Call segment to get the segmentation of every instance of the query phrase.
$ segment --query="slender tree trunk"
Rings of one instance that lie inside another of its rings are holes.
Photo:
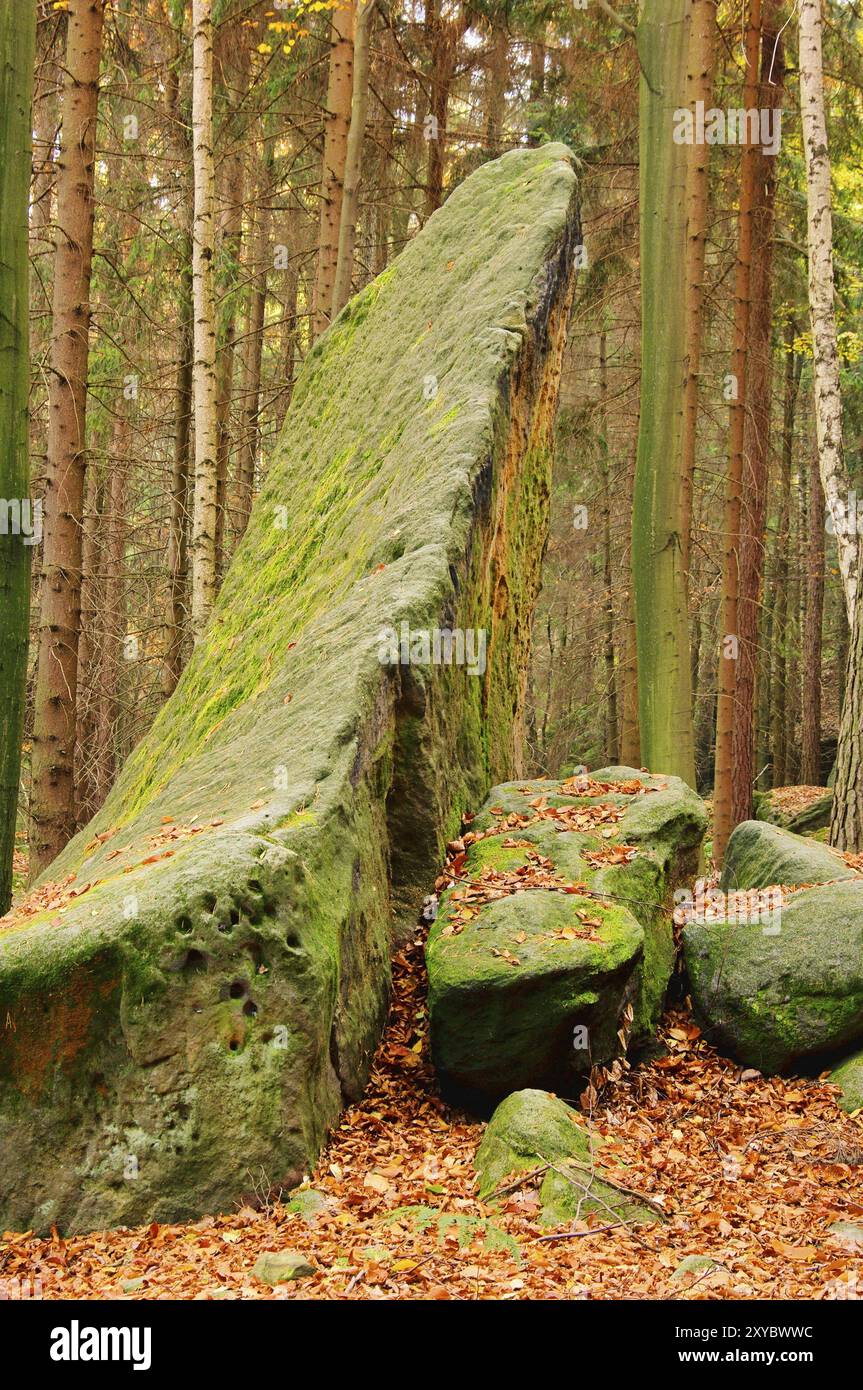
[[[681,540],[683,566],[688,579],[690,564],[694,480],[696,456],[700,362],[701,353],[709,196],[709,146],[694,140],[688,147],[686,196],[687,218],[685,273],[686,283],[686,377],[683,430],[682,507]],[[707,109],[711,104],[714,79],[716,12],[715,0],[688,0],[689,26],[687,85],[687,104],[692,111],[700,100]]]
[[[127,472],[131,424],[123,401],[120,406],[112,433],[107,494],[106,523],[105,609],[102,616],[104,629],[103,660],[97,723],[97,763],[96,808],[104,802],[115,779],[122,742],[120,725],[122,702],[122,678],[126,629],[125,563]]]
[[[439,0],[427,0],[425,26],[430,49],[431,65],[430,79],[432,128],[429,132],[425,211],[426,218],[442,204],[444,182],[449,103],[450,94],[455,75],[459,45],[469,25],[469,19],[460,6],[453,17],[446,19],[440,15]]]
[[[714,829],[713,852],[717,865],[722,864],[726,843],[733,827],[733,736],[739,644],[739,582],[741,502],[746,411],[747,357],[751,296],[752,231],[758,148],[748,137],[741,156],[737,257],[731,373],[733,395],[730,414],[730,451],[724,531],[725,550],[723,563],[714,791]],[[749,111],[757,106],[759,41],[761,24],[761,0],[749,0],[745,36],[745,71],[742,106]]]
[[[611,495],[607,408],[608,379],[607,364],[607,339],[604,331],[599,342],[601,458],[602,480],[602,532],[604,595],[603,606],[603,657],[605,670],[604,737],[606,758],[613,762],[617,756],[618,742],[618,728],[614,628],[614,598],[611,532]]]
[[[316,275],[313,294],[312,335],[315,339],[325,330],[333,316],[333,299],[336,275],[353,90],[354,35],[356,12],[356,0],[349,0],[348,4],[332,11],[330,52],[321,179],[321,204]]]
[[[637,633],[641,756],[652,771],[679,775],[692,784],[695,776],[686,582],[681,545],[682,436],[685,371],[685,321],[683,284],[677,270],[685,256],[686,224],[685,211],[686,149],[672,140],[674,112],[684,104],[686,76],[686,0],[659,0],[645,11],[637,33],[643,70],[640,86],[640,149],[642,317],[642,368],[641,409],[633,511],[632,557]]]
[[[215,201],[213,147],[213,58],[211,0],[193,0],[193,147],[194,203],[192,274],[194,325],[193,390],[195,435],[193,512],[191,546],[192,575],[191,596],[191,622],[195,641],[199,641],[213,606],[217,584],[216,544],[217,522],[217,434],[216,326],[214,293]]]
[[[337,260],[332,300],[332,317],[336,315],[350,298],[357,226],[359,215],[359,196],[369,88],[370,39],[376,0],[359,0],[354,43],[351,116],[346,152],[343,193],[339,228]]]
[[[755,157],[755,188],[752,215],[752,268],[750,288],[750,327],[747,357],[747,410],[745,419],[742,476],[743,507],[740,534],[738,622],[738,649],[732,739],[732,826],[751,817],[755,767],[755,697],[759,663],[758,653],[770,447],[773,366],[772,345],[773,250],[776,183],[776,157],[757,150]],[[775,111],[781,107],[784,84],[784,57],[776,36],[781,21],[773,5],[768,6],[763,29],[758,109]]]
[[[849,621],[854,613],[858,571],[858,539],[855,527],[843,524],[848,503],[849,483],[843,457],[841,400],[834,295],[831,177],[824,104],[821,0],[801,0],[799,15],[800,104],[807,179],[807,229],[809,260],[809,302],[813,344],[813,371],[819,464],[827,506],[833,523]]]
[[[812,460],[809,472],[808,555],[802,670],[802,754],[801,781],[807,785],[821,785],[821,682],[825,544],[825,513],[824,498],[817,460]]]
[[[41,601],[33,741],[30,822],[31,875],[38,876],[59,853],[75,829],[74,768],[82,562],[82,514],[85,474],[88,343],[94,208],[94,156],[103,11],[103,0],[69,0],[61,140],[57,178],[57,229],[55,260]]]
[[[31,108],[35,44],[36,12],[32,5],[25,14],[15,14],[10,4],[0,10],[0,273],[0,509],[0,611],[2,626],[0,645],[0,917],[8,910],[11,896],[27,666],[31,549],[20,523],[29,503],[28,410],[29,382],[29,276],[28,215],[31,167]]]
[[[261,370],[267,287],[267,259],[270,235],[269,197],[272,174],[272,141],[267,141],[260,169],[260,179],[251,247],[252,273],[242,357],[242,396],[240,441],[238,455],[237,482],[238,512],[237,524],[238,538],[244,534],[250,516],[254,487],[255,466],[258,453]]]
[[[494,22],[489,54],[489,62],[486,80],[485,115],[485,136],[484,141],[487,157],[497,158],[503,150],[503,131],[506,106],[506,93],[509,74],[509,35],[505,19]]]

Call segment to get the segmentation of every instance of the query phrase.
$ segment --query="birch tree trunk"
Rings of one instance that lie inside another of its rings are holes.
[[[213,144],[213,44],[211,0],[193,0],[193,90],[192,94],[194,213],[192,234],[193,332],[193,406],[195,433],[191,553],[192,574],[191,595],[191,626],[196,643],[200,638],[214,604],[217,584],[216,543],[218,508],[217,460],[218,444],[216,359],[216,321],[214,295],[215,191]]]
[[[0,617],[3,623],[0,644],[0,917],[10,904],[24,709],[28,640],[31,547],[22,531],[11,525],[10,505],[17,505],[19,518],[29,496],[28,417],[29,377],[29,245],[28,212],[31,166],[31,111],[36,22],[35,7],[30,6],[26,15],[16,15],[9,4],[0,9],[0,198],[0,455],[0,505],[4,510],[0,532]]]
[[[52,317],[51,365],[41,595],[33,741],[30,816],[30,873],[35,878],[55,858],[72,834],[75,826],[74,767],[82,565],[82,516],[85,478],[88,347],[94,208],[95,143],[100,55],[104,13],[103,0],[69,0],[60,151],[57,162],[57,220]]]
[[[819,467],[828,511],[832,518],[849,622],[853,619],[858,572],[858,539],[855,527],[843,524],[849,499],[849,484],[843,456],[841,399],[834,298],[832,239],[831,176],[825,116],[822,52],[822,23],[821,0],[801,0],[799,16],[799,85],[807,187],[807,236],[809,259],[809,302],[813,344],[813,371]]]

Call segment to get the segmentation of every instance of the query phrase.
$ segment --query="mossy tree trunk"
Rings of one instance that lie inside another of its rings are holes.
[[[734,824],[733,803],[734,761],[733,741],[739,647],[739,599],[742,485],[747,402],[749,332],[750,328],[753,224],[758,148],[750,138],[752,133],[747,122],[746,141],[742,151],[738,211],[738,243],[734,297],[734,318],[730,381],[731,394],[729,460],[724,528],[718,693],[714,779],[714,827],[713,850],[716,863],[721,864],[727,841]],[[749,0],[744,43],[745,67],[742,107],[748,110],[756,108],[761,21],[761,0]]]
[[[29,302],[28,210],[31,166],[31,111],[36,22],[34,6],[24,18],[7,5],[0,12],[0,91],[2,118],[0,129],[0,302],[0,492],[6,512],[0,534],[0,608],[3,624],[0,645],[0,916],[10,904],[20,766],[28,638],[31,550],[22,531],[9,525],[9,505],[23,507],[29,495],[28,420],[29,372],[28,328]]]
[[[94,210],[95,144],[99,70],[104,10],[102,0],[69,0],[60,151],[57,162],[57,228],[55,250],[51,360],[41,596],[33,741],[30,816],[30,867],[34,878],[56,857],[75,829],[74,757],[77,708],[82,559],[82,516],[85,480],[88,349]]]
[[[637,34],[642,67],[640,91],[640,182],[642,317],[641,409],[633,509],[632,559],[637,635],[641,759],[653,770],[678,775],[691,784],[695,777],[685,572],[682,551],[682,450],[685,368],[685,292],[677,269],[685,261],[687,149],[673,140],[674,112],[685,105],[687,57],[686,0],[658,0],[644,12]]]
[[[686,375],[683,439],[682,510],[681,542],[684,568],[689,576],[698,412],[699,379],[703,321],[704,287],[709,197],[709,150],[707,144],[694,141],[687,147],[688,159],[686,194],[687,222],[685,275],[686,279]],[[696,101],[702,101],[706,109],[711,103],[714,80],[716,16],[716,0],[689,0],[689,35],[688,39],[687,104],[693,111]]]

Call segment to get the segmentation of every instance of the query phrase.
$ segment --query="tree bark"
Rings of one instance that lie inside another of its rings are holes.
[[[801,780],[805,785],[821,785],[821,680],[825,545],[825,514],[824,497],[817,461],[813,459],[809,471],[808,556],[802,663],[802,753]]]
[[[643,69],[640,85],[640,194],[642,305],[641,409],[633,506],[632,561],[636,613],[641,755],[651,771],[679,775],[692,785],[695,777],[686,583],[681,544],[682,421],[685,374],[685,322],[683,285],[676,269],[684,262],[686,233],[685,204],[686,152],[672,140],[673,112],[684,104],[687,57],[685,20],[686,0],[658,0],[644,12],[637,36]]]
[[[30,822],[31,875],[35,877],[56,857],[75,829],[74,768],[82,562],[82,514],[85,474],[88,343],[94,211],[95,138],[100,54],[104,12],[102,0],[69,0],[60,152],[57,163],[57,231],[56,235],[42,575],[33,741]]]
[[[194,214],[192,238],[192,269],[194,325],[193,388],[195,434],[193,508],[191,546],[192,575],[191,596],[191,623],[195,642],[199,641],[213,606],[217,585],[216,541],[217,525],[217,434],[216,326],[214,293],[215,197],[213,146],[213,56],[211,0],[193,0],[193,140]]]
[[[716,864],[720,866],[733,824],[733,737],[739,645],[739,617],[738,613],[741,503],[746,412],[747,356],[751,301],[752,231],[758,149],[749,139],[751,133],[747,124],[747,142],[743,148],[741,161],[731,377],[734,396],[731,401],[729,466],[724,526],[724,535],[716,741],[714,776],[714,828],[713,851]],[[745,36],[745,70],[742,105],[747,110],[757,107],[759,41],[761,25],[761,0],[749,0]]]
[[[687,214],[685,273],[686,287],[686,375],[683,434],[681,549],[683,566],[688,579],[690,564],[694,480],[696,457],[700,362],[703,324],[704,287],[709,197],[709,146],[693,141],[687,150],[686,200]],[[714,79],[716,12],[716,0],[689,0],[688,10],[689,24],[687,84],[687,104],[693,111],[696,101],[702,101],[706,109],[711,103]]]
[[[809,301],[813,346],[813,372],[819,465],[827,507],[832,519],[849,621],[854,613],[859,561],[856,526],[843,524],[849,499],[849,482],[843,456],[841,398],[834,295],[831,177],[824,104],[821,0],[801,0],[799,16],[800,105],[807,180],[807,238],[809,257]]]
[[[346,153],[342,203],[340,215],[337,258],[332,301],[332,317],[336,315],[351,296],[353,266],[359,210],[359,197],[369,89],[370,39],[376,0],[358,0],[353,59],[351,118]]]
[[[353,90],[354,37],[357,0],[349,0],[348,4],[332,11],[331,36],[321,178],[321,203],[316,274],[313,294],[312,337],[317,339],[333,318],[333,299],[336,275]]]
[[[32,5],[23,16],[6,4],[0,12],[0,225],[0,484],[2,514],[0,528],[0,613],[3,619],[0,646],[0,917],[7,911],[11,898],[25,697],[29,623],[31,548],[20,524],[29,502],[28,404],[29,390],[29,235],[28,220],[31,168],[31,110],[37,12]],[[9,508],[17,509],[17,528]]]
[[[732,734],[731,825],[750,818],[755,777],[755,694],[759,663],[758,653],[770,447],[773,361],[772,348],[773,249],[776,184],[776,157],[757,150],[755,157],[755,187],[752,212],[752,268],[750,288],[750,329],[747,356],[747,382],[742,473],[743,508],[740,535],[738,618],[738,649]],[[778,37],[779,18],[773,5],[768,7],[762,34],[761,67],[758,109],[775,111],[781,107],[784,87],[784,57]]]

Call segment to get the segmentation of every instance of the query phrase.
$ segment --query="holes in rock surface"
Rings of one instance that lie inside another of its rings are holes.
[[[218,931],[223,934],[230,934],[233,928],[230,924],[226,923],[218,923]]]
[[[232,927],[237,925],[240,923],[241,917],[240,911],[236,908],[231,908],[229,915],[229,922]]]
[[[287,946],[292,949],[300,949],[301,945],[300,937],[294,932],[289,932],[286,939]]]
[[[215,914],[217,906],[217,899],[215,895],[211,894],[204,895],[202,902],[202,908],[205,913],[211,914]]]
[[[190,949],[187,953],[180,967],[184,972],[193,974],[206,972],[208,966],[207,957],[200,951],[196,949]]]
[[[186,915],[182,915],[177,918],[176,925],[179,932],[183,934],[191,934],[193,927],[192,919]]]
[[[257,1006],[252,999],[246,1001],[243,1007],[243,1013],[249,1017],[255,1017],[258,1012]]]
[[[239,1050],[239,1040],[235,1038],[232,1038],[229,1043],[229,1047],[232,1052],[235,1052]]]
[[[247,982],[240,980],[233,981],[229,988],[229,997],[235,999],[243,998],[248,992],[248,986]]]

